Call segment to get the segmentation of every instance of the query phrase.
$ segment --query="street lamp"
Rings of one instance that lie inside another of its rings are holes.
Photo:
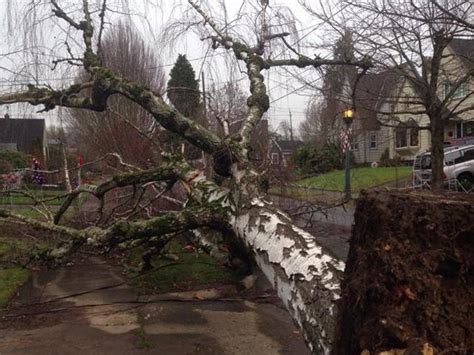
[[[354,117],[354,110],[351,108],[347,108],[343,113],[343,119],[346,125],[345,160],[345,165],[344,163],[345,171],[345,176],[344,193],[346,201],[351,199],[350,173],[350,127],[353,121]]]

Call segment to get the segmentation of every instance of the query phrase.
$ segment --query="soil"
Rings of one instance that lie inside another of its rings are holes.
[[[359,354],[366,349],[372,354],[382,350],[397,349],[407,349],[406,354],[418,354],[423,345],[427,343],[439,354],[473,354],[474,347],[474,195],[454,194],[435,195],[425,192],[366,192],[358,199],[353,230],[340,303],[337,354]]]

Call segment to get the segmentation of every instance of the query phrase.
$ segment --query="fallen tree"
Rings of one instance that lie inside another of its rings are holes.
[[[239,133],[222,138],[182,114],[165,102],[160,93],[150,88],[122,78],[102,63],[96,49],[99,45],[107,7],[104,0],[99,15],[99,29],[95,30],[88,1],[83,0],[82,9],[83,20],[76,21],[54,0],[50,0],[53,14],[73,29],[82,33],[84,51],[82,58],[70,57],[69,62],[80,63],[88,74],[89,79],[58,90],[45,86],[29,85],[27,90],[0,96],[0,104],[25,103],[44,106],[42,111],[49,111],[59,106],[100,112],[106,110],[109,97],[118,95],[142,107],[164,128],[174,133],[212,157],[214,173],[220,176],[220,185],[210,179],[177,156],[169,156],[157,167],[120,174],[97,186],[85,185],[70,193],[54,218],[54,223],[45,223],[4,211],[0,211],[0,219],[14,223],[26,223],[40,229],[53,231],[68,237],[58,247],[43,254],[43,258],[54,264],[60,263],[63,257],[84,245],[107,247],[143,244],[151,246],[173,233],[205,227],[232,233],[253,256],[302,330],[305,338],[313,353],[330,353],[334,339],[336,303],[340,296],[340,285],[344,264],[318,245],[312,236],[295,226],[289,217],[268,202],[259,187],[261,177],[253,168],[249,159],[251,135],[269,107],[269,99],[262,72],[270,68],[287,66],[320,68],[325,65],[352,65],[366,69],[370,64],[367,60],[353,61],[331,61],[316,56],[312,58],[299,54],[293,58],[277,59],[263,56],[267,41],[284,39],[287,33],[270,33],[267,26],[258,34],[257,44],[252,47],[226,33],[195,2],[188,0],[189,4],[199,15],[211,32],[208,38],[215,48],[222,47],[232,52],[238,60],[244,63],[250,84],[250,95],[247,101],[248,111]],[[121,218],[104,227],[94,226],[79,230],[60,225],[61,217],[79,195],[85,193],[95,196],[103,207],[104,197],[108,192],[120,187],[140,187],[150,183],[163,187],[165,191],[178,183],[185,187],[188,197],[183,208],[144,220],[131,221]],[[268,4],[262,1],[261,16],[267,11]],[[291,53],[297,53],[293,47]]]
[[[251,136],[270,104],[263,75],[265,70],[280,67],[317,68],[327,65],[351,65],[366,71],[371,64],[367,59],[337,61],[302,55],[285,40],[287,33],[272,33],[263,19],[261,31],[257,31],[257,43],[253,46],[228,34],[192,0],[187,1],[210,31],[205,39],[211,41],[214,48],[225,48],[244,64],[250,85],[247,114],[239,131],[230,136],[226,121],[222,123],[226,135],[222,138],[171,107],[156,90],[121,77],[102,62],[98,53],[107,11],[107,1],[103,0],[97,12],[90,11],[88,0],[82,0],[82,19],[78,22],[55,1],[51,0],[50,4],[55,17],[82,35],[83,54],[77,58],[66,45],[69,56],[56,62],[80,64],[87,74],[87,80],[61,89],[38,85],[28,85],[27,90],[0,95],[0,105],[23,103],[42,106],[42,111],[49,111],[59,106],[100,112],[107,109],[108,99],[113,96],[124,98],[142,107],[165,129],[173,132],[211,157],[215,178],[209,177],[179,156],[167,156],[156,166],[143,170],[121,162],[129,171],[115,176],[97,185],[83,185],[68,194],[50,224],[0,209],[0,220],[4,223],[22,223],[63,236],[63,241],[53,249],[43,252],[40,257],[52,264],[58,264],[69,254],[86,245],[104,248],[144,246],[146,250],[158,248],[178,232],[193,230],[196,238],[210,249],[216,247],[200,228],[220,231],[250,253],[273,286],[299,326],[313,354],[357,354],[365,350],[376,351],[397,348],[418,350],[426,345],[441,351],[462,352],[472,351],[472,325],[463,321],[471,319],[468,311],[472,308],[472,286],[466,287],[472,279],[472,242],[472,227],[453,217],[455,222],[444,221],[445,216],[465,215],[467,220],[472,216],[472,203],[445,201],[430,203],[421,199],[412,199],[395,196],[387,200],[367,197],[359,202],[356,226],[342,295],[341,284],[345,265],[317,243],[313,237],[293,224],[290,218],[270,203],[261,188],[263,178],[253,167],[249,158]],[[98,212],[102,213],[108,194],[120,188],[130,188],[133,205],[126,216],[82,229],[77,229],[61,224],[63,215],[81,194],[89,194],[98,200]],[[149,187],[154,191],[153,199],[166,198],[177,206],[176,210],[164,212],[144,219],[134,218],[149,202],[141,204],[140,199]],[[268,41],[281,41],[292,56],[282,59],[264,55]],[[186,192],[186,201],[180,201],[167,196],[165,192],[180,184]],[[431,259],[413,257],[413,250],[423,254],[425,243],[430,252],[443,251]],[[265,19],[269,2],[261,0],[259,18]],[[433,223],[419,227],[434,205]],[[389,251],[395,249],[410,260],[391,259]],[[456,294],[448,292],[451,285],[456,292],[467,292],[458,299],[466,301],[456,306]],[[416,214],[401,224],[405,215],[410,213],[412,206],[417,206]],[[461,348],[450,347],[451,339],[463,341]],[[416,302],[424,296],[438,306],[434,310],[429,302]],[[461,326],[445,320],[449,317],[462,320]],[[435,322],[446,322],[447,327],[437,328]],[[93,21],[91,13],[98,14],[98,21]],[[423,237],[418,239],[418,232],[424,232]],[[342,311],[338,316],[338,302]],[[442,331],[446,335],[437,339]]]

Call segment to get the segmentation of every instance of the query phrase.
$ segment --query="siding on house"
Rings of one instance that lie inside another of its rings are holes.
[[[304,143],[302,141],[294,140],[272,140],[271,143],[270,154],[271,164],[273,168],[279,169],[283,167],[290,167],[291,163],[291,157],[295,150],[300,147]]]
[[[387,98],[400,81],[400,75],[394,70],[387,70],[380,73],[367,75],[360,80],[357,87],[355,100],[356,104],[356,115],[353,125],[352,150],[356,163],[363,163],[368,164],[380,161],[382,155],[390,145],[390,130],[380,122],[384,122],[385,115],[382,113],[389,113],[391,109],[391,105],[385,101]]]

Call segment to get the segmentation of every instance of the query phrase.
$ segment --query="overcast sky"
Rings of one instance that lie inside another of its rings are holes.
[[[51,71],[52,59],[65,56],[66,50],[63,42],[67,39],[75,52],[81,53],[81,38],[63,22],[52,18],[49,1],[44,0],[42,5],[34,12],[29,8],[30,0],[0,0],[0,5],[3,15],[0,36],[0,88],[2,92],[20,89],[27,83],[35,81],[57,87],[66,86],[74,77],[77,69],[63,66]],[[224,49],[211,50],[209,41],[200,41],[201,34],[190,31],[172,43],[165,42],[163,36],[164,30],[170,23],[182,20],[188,20],[196,13],[189,9],[186,1],[175,1],[182,6],[170,6],[174,1],[168,0],[162,4],[159,0],[141,1],[108,0],[113,9],[134,13],[131,17],[124,17],[120,14],[110,14],[109,20],[112,24],[120,18],[130,21],[138,28],[149,45],[156,49],[162,59],[163,69],[168,73],[172,66],[178,53],[186,54],[198,75],[203,69],[208,85],[213,81],[218,88],[230,79],[238,81],[244,90],[248,90],[248,83],[245,73],[235,70],[237,64],[231,54],[224,54]],[[309,97],[317,93],[315,89],[294,78],[294,74],[300,74],[305,81],[320,86],[319,75],[314,68],[290,70],[279,68],[264,73],[270,96],[271,108],[267,114],[272,126],[277,127],[282,120],[287,120],[291,110],[295,131],[303,118]],[[307,45],[311,43],[328,44],[332,41],[322,30],[318,22],[301,8],[297,0],[284,1],[274,0],[271,2],[274,12],[278,7],[282,14],[286,16],[285,21],[290,18],[295,19],[284,29],[293,33],[288,42],[298,45]],[[250,27],[255,21],[255,8],[257,1],[246,1],[242,9],[242,1],[232,0],[224,0],[227,10],[227,22],[233,24],[231,33],[248,40],[252,39]],[[46,117],[49,125],[57,123],[57,111],[39,114],[33,112],[39,108],[12,107],[8,108],[11,116],[21,116]],[[78,1],[58,1],[70,15],[79,20]],[[206,7],[206,11],[212,12],[219,25],[224,23],[224,15],[218,5],[218,0],[209,1],[214,7]],[[300,49],[310,56],[317,54],[329,55],[327,50],[317,50],[304,46]],[[285,51],[275,42],[271,49],[273,57],[278,57]],[[93,11],[101,1],[91,0],[91,7]],[[235,14],[241,9],[241,17],[235,22]],[[1,107],[1,115],[5,113],[6,107]],[[24,31],[29,32],[29,36],[25,36]],[[107,29],[111,30],[112,26],[108,24]]]

